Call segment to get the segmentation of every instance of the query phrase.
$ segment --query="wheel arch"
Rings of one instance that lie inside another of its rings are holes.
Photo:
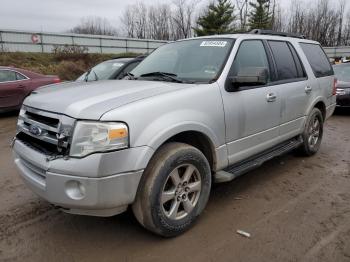
[[[323,118],[324,121],[326,117],[326,103],[324,99],[320,97],[314,101],[308,109],[306,115],[307,116],[308,116],[314,108],[318,108],[321,111]]]
[[[165,141],[161,144],[161,146],[167,143],[176,142],[184,143],[192,146],[196,148],[201,151],[208,161],[210,166],[211,170],[215,170],[216,165],[217,161],[217,157],[215,153],[215,146],[207,135],[201,132],[192,130],[187,130],[189,131],[184,131],[174,135],[170,137]]]

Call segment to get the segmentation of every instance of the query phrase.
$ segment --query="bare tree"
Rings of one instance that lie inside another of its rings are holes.
[[[174,23],[173,32],[173,39],[187,38],[192,36],[193,35],[192,30],[193,21],[194,17],[194,13],[196,5],[201,1],[198,0],[173,0],[173,3],[174,7],[173,12],[172,19]]]
[[[69,30],[72,33],[82,34],[103,35],[109,35],[113,36],[117,35],[117,29],[112,26],[109,21],[105,18],[90,16],[89,17],[85,17],[81,19],[80,23],[76,26]]]
[[[248,21],[249,2],[248,0],[236,0],[236,7],[238,10],[239,16],[238,14],[239,20],[239,31],[244,32],[248,30],[248,25],[247,27]]]
[[[305,35],[308,38],[318,41],[325,46],[331,46],[338,45],[342,42],[343,26],[343,19],[345,11],[345,1],[341,1],[339,6],[331,5],[329,0],[318,0],[314,6],[309,4],[308,9],[305,9],[300,1],[293,4],[289,21],[288,31]]]
[[[123,16],[121,17],[121,21],[123,26],[122,30],[123,30],[125,35],[128,37],[132,38],[136,37],[136,35],[135,30],[136,32],[134,20],[135,20],[135,15],[132,8],[129,5],[126,10],[124,12]]]
[[[138,2],[138,3],[131,5],[128,6],[125,11],[121,19],[123,26],[124,31],[128,37],[143,39],[146,38],[147,32],[147,9],[146,5],[142,2]]]
[[[148,13],[148,20],[147,25],[148,23],[147,37],[152,39],[165,40],[169,40],[171,36],[171,26],[170,26],[172,14],[167,5],[163,4],[162,5],[152,6],[149,8]]]
[[[343,27],[345,12],[346,3],[345,0],[339,0],[339,18],[338,35],[337,44],[338,46],[342,45],[342,39]]]

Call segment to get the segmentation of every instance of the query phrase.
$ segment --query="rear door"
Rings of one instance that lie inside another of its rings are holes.
[[[290,42],[286,41],[268,40],[268,45],[274,62],[275,70],[277,74],[275,81],[271,84],[277,86],[281,101],[281,119],[280,134],[281,140],[286,140],[300,134],[301,130],[302,130],[305,117],[305,113],[310,102],[312,95],[313,86],[308,79],[303,65],[294,47]]]
[[[325,97],[327,98],[326,105],[327,106],[334,104],[336,99],[334,91],[334,72],[332,67],[325,53],[322,48],[319,44],[305,43],[299,43],[312,69],[313,73],[316,78],[318,85],[319,89],[318,96]]]
[[[28,83],[27,78],[21,74],[18,73],[12,70],[2,69],[0,72],[0,107],[4,108],[13,107],[19,106],[22,102],[26,94],[26,90]]]
[[[234,92],[228,92],[226,88],[222,96],[225,110],[226,134],[226,139],[228,150],[229,165],[235,163],[248,157],[256,154],[275,145],[278,142],[279,136],[280,112],[281,108],[281,101],[279,97],[277,86],[263,85],[265,86],[257,86],[241,87]],[[266,46],[262,40],[243,40],[240,44],[226,81],[226,85],[232,84],[230,78],[235,77],[239,71],[245,68],[259,67],[268,69],[269,73],[269,79],[273,78],[269,58],[266,52]]]

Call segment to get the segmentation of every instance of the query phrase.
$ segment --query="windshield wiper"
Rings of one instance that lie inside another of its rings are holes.
[[[181,83],[191,83],[186,81],[179,79],[176,74],[163,72],[151,72],[149,73],[148,73],[140,75],[140,77],[145,77],[158,76],[164,79],[164,80],[166,79],[170,80],[169,79],[174,82]]]
[[[127,72],[126,75],[127,76],[130,78],[127,80],[136,80],[135,76],[133,76],[135,75],[129,72]]]

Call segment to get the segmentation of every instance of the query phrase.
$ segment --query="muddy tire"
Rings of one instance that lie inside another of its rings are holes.
[[[159,235],[166,237],[174,237],[188,230],[194,223],[205,207],[209,197],[211,185],[211,173],[209,164],[205,156],[197,149],[189,145],[180,143],[169,143],[162,146],[155,154],[152,158],[142,177],[134,204],[132,205],[133,212],[138,221],[147,229]]]
[[[320,147],[323,135],[323,128],[324,120],[321,112],[318,108],[314,108],[311,112],[307,120],[304,131],[302,134],[303,143],[298,150],[299,153],[304,156],[311,156],[315,154],[316,154]]]

